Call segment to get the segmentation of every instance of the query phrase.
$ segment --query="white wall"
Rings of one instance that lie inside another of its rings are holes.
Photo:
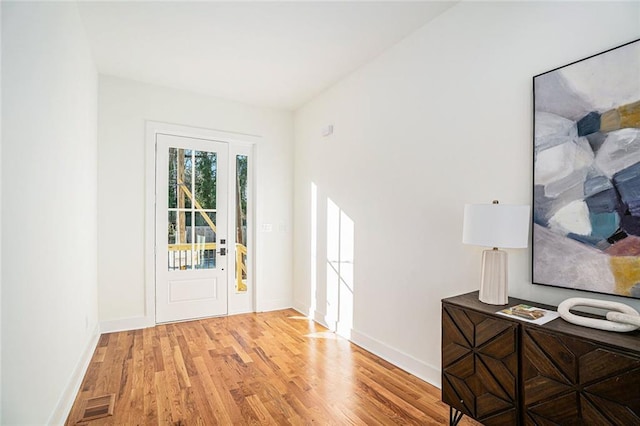
[[[97,75],[75,3],[3,3],[2,20],[2,151],[2,328],[2,424],[42,424],[63,422],[82,375],[87,355],[91,355],[97,336],[97,116]]]
[[[2,219],[2,174],[0,171],[0,384],[2,384],[2,302],[1,298],[2,290],[2,225],[1,227]],[[0,164],[2,164],[2,111],[2,85],[0,84]],[[0,385],[0,422],[2,421],[2,386]],[[0,82],[2,81],[2,56],[0,53]],[[0,3],[0,24],[2,21],[2,3]],[[0,47],[2,44],[2,32],[0,28]]]
[[[145,312],[145,184],[145,120],[155,121],[260,136],[257,151],[258,158],[257,231],[256,266],[257,310],[277,309],[292,306],[292,206],[293,180],[292,113],[283,111],[257,108],[187,92],[159,87],[108,76],[100,76],[99,93],[98,157],[99,229],[98,263],[100,316],[105,330],[148,325],[154,321],[149,312]],[[259,232],[263,223],[273,223],[273,232]]]
[[[294,305],[304,311],[313,305],[313,279],[317,280],[315,318],[324,319],[327,312],[327,237],[326,214],[328,197],[353,220],[355,229],[353,340],[435,384],[440,384],[440,299],[479,288],[481,249],[461,245],[462,205],[498,199],[505,203],[531,204],[532,131],[532,76],[640,37],[639,3],[570,2],[556,3],[521,2],[460,3],[296,112],[295,118],[295,174]],[[554,304],[579,293],[530,284],[530,250],[510,250],[510,295]],[[312,261],[311,182],[318,187],[317,261]],[[332,123],[336,132],[330,137],[321,137],[321,128]],[[621,298],[625,302],[640,308],[639,302]],[[312,277],[311,262],[316,262],[317,273]]]

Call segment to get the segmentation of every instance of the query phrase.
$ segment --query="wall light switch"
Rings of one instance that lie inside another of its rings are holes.
[[[270,223],[263,223],[262,226],[262,231],[265,232],[272,232],[273,228],[273,225]]]

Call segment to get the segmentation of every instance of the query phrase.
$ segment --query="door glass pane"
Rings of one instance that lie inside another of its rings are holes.
[[[236,155],[236,210],[236,248],[235,287],[237,292],[247,292],[247,208],[247,177],[248,157],[245,155]]]
[[[178,169],[177,160],[178,152],[177,148],[169,148],[169,154],[168,187],[168,208],[177,208],[177,198],[178,194],[177,177]]]
[[[181,244],[183,245],[191,242],[190,239],[190,235],[191,231],[190,227],[191,221],[191,211],[185,210],[178,210],[176,213],[176,244]]]
[[[192,191],[191,182],[192,170],[192,151],[173,147],[169,148],[168,183],[168,208],[178,208],[182,209],[191,207],[190,194]]]
[[[177,211],[168,211],[168,244],[171,245],[176,244],[177,240]]]
[[[215,224],[216,216],[215,212],[208,212],[203,211],[195,213],[196,220],[194,253],[195,265],[195,269],[214,269],[216,266],[216,229]]]
[[[182,149],[177,149],[177,179],[180,190],[178,194],[178,208],[192,208],[192,195],[193,190],[192,186],[193,166],[193,154],[192,150]]]
[[[168,270],[211,269],[216,267],[216,183],[217,161],[217,156],[215,152],[200,151],[169,147],[168,218]]]
[[[173,210],[168,212],[168,270],[186,270],[192,268],[192,231],[191,223],[192,212],[185,210]]]
[[[195,151],[195,189],[196,207],[200,209],[216,209],[216,188],[217,156],[215,152]]]

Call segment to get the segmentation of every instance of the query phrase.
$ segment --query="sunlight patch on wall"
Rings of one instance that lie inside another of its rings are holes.
[[[327,322],[331,327],[335,326],[335,331],[346,338],[350,338],[353,324],[353,298],[354,288],[353,284],[354,268],[354,221],[344,212],[328,197],[327,202],[327,257],[326,266],[327,270],[326,281],[326,316]]]

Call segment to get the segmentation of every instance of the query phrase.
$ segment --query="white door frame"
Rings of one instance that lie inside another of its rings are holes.
[[[253,207],[251,211],[253,219],[250,223],[250,227],[255,231],[257,181],[255,164],[257,156],[257,144],[260,139],[259,136],[200,128],[153,121],[146,121],[145,138],[145,255],[145,321],[150,327],[156,324],[155,290],[156,280],[155,256],[156,244],[156,135],[159,133],[171,135],[221,141],[229,144],[229,158],[235,158],[236,153],[241,154],[246,153],[248,148],[252,151],[250,169],[252,191],[249,195]],[[250,308],[252,312],[256,310],[257,281],[256,276],[255,259],[250,260],[247,266],[251,279],[252,284],[249,289],[253,300]],[[253,232],[254,238],[250,239],[248,247],[254,258],[256,254],[256,241],[257,233]],[[229,235],[236,231],[231,228],[233,221],[229,220]],[[228,314],[239,313],[229,305]]]

